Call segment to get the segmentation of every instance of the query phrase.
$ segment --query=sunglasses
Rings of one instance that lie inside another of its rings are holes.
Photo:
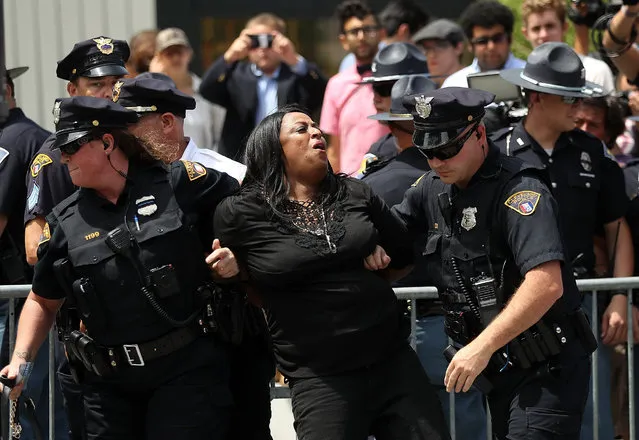
[[[579,103],[584,99],[580,97],[566,96],[561,96],[561,99],[563,103],[571,105]],[[545,95],[553,95],[551,94],[545,93],[547,94]]]
[[[436,158],[443,161],[451,158],[455,156],[459,153],[473,133],[475,133],[477,129],[477,124],[464,135],[452,141],[446,145],[442,147],[434,149],[420,149],[429,160]]]
[[[481,46],[487,45],[489,42],[493,42],[495,44],[501,44],[507,40],[507,34],[502,32],[491,36],[485,36],[481,37],[471,40],[471,44]]]
[[[387,97],[391,96],[392,89],[395,82],[393,80],[392,82],[374,83],[372,85],[373,91],[377,94],[382,97]]]
[[[61,152],[68,156],[70,156],[76,153],[86,144],[92,141],[100,138],[92,134],[88,134],[70,143],[60,146],[59,148]]]

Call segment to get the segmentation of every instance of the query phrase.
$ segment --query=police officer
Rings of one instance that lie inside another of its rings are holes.
[[[113,87],[120,78],[128,73],[125,67],[130,51],[126,41],[101,36],[76,43],[66,57],[59,61],[56,71],[57,77],[67,81],[67,91],[70,96],[92,96],[111,100]],[[66,168],[61,162],[59,150],[52,150],[49,145],[44,145],[33,159],[27,179],[29,200],[24,214],[26,254],[29,264],[34,265],[37,260],[37,249],[45,222],[45,216],[49,214],[54,206],[70,195],[76,188],[72,183]]]
[[[403,76],[420,74],[427,77],[428,69],[425,56],[415,45],[404,42],[395,42],[384,47],[377,52],[372,64],[372,75],[363,79],[360,84],[372,86],[374,94],[374,104],[378,114],[388,112],[391,104],[391,90],[396,81]],[[365,157],[361,171],[365,170],[365,163],[377,160],[384,160],[396,156],[400,150],[392,132],[383,136],[373,144]],[[385,124],[385,119],[379,122]]]
[[[147,146],[153,150],[153,155],[168,163],[180,157],[184,160],[196,161],[209,168],[225,171],[230,175],[241,181],[247,167],[211,150],[198,148],[192,140],[184,136],[183,127],[183,120],[186,110],[195,108],[195,100],[177,89],[174,83],[168,76],[157,73],[143,73],[132,79],[124,79],[114,87],[113,101],[139,114],[139,121],[129,126],[129,131],[137,137],[145,140]],[[265,331],[253,335],[249,330],[254,327],[245,321],[241,344],[229,344],[231,372],[230,383],[235,405],[227,438],[232,439],[256,440],[271,439],[269,426],[270,420],[270,380],[274,377],[275,366]],[[260,310],[246,304],[246,316],[262,317]]]
[[[193,161],[221,172],[225,172],[241,182],[246,171],[246,166],[209,149],[200,149],[191,138],[184,136],[184,120],[187,110],[195,109],[196,103],[194,98],[179,91],[173,80],[165,74],[145,72],[134,78],[123,79],[115,84],[113,94],[113,101],[138,113],[140,117],[140,121],[130,127],[130,131],[139,138],[149,140],[150,147],[161,143],[164,151],[157,151],[157,156],[163,156],[163,160],[168,163],[178,159]]]
[[[565,235],[566,258],[573,263],[580,276],[591,278],[595,276],[594,270],[595,260],[593,239],[602,223],[609,258],[611,262],[610,275],[616,277],[633,276],[633,250],[630,232],[625,218],[628,202],[624,187],[623,172],[610,156],[601,140],[575,127],[575,118],[581,98],[602,95],[602,87],[585,81],[584,67],[578,55],[567,44],[552,42],[540,45],[532,51],[524,68],[501,71],[503,78],[521,87],[525,93],[528,109],[528,116],[513,128],[495,134],[495,142],[505,154],[515,156],[532,165],[546,170],[550,177],[552,189],[560,210],[560,224]],[[608,306],[604,301],[598,310],[605,310],[601,318],[592,315],[592,298],[589,292],[584,297],[585,309],[593,319],[601,319],[601,342],[609,346],[625,341],[627,304],[624,291],[613,294]],[[610,438],[614,436],[612,417],[607,399],[610,395],[610,355],[608,347],[600,347],[597,353],[599,364],[600,392],[605,398],[598,403],[601,438]],[[593,438],[592,399],[590,395],[584,420],[583,438]]]
[[[108,100],[89,97],[74,97],[61,100],[54,148],[59,148],[73,182],[80,190],[55,207],[44,230],[31,292],[22,311],[13,359],[0,373],[15,378],[19,370],[30,361],[45,337],[65,297],[75,304],[87,330],[86,335],[69,326],[64,333],[65,347],[83,385],[87,438],[224,439],[230,395],[227,385],[228,366],[224,351],[214,339],[202,335],[213,328],[207,304],[212,290],[211,275],[202,255],[214,240],[210,220],[217,203],[239,187],[235,179],[192,162],[180,161],[167,166],[149,157],[140,143],[124,128],[137,120],[137,114]],[[229,250],[218,248],[212,255],[216,274],[232,276],[239,271]],[[13,389],[14,397],[21,391],[22,383]]]
[[[596,345],[584,314],[580,309],[580,296],[566,260],[558,225],[556,204],[540,173],[517,159],[504,156],[486,136],[486,129],[482,122],[486,107],[495,96],[480,90],[450,87],[408,97],[404,101],[413,115],[415,127],[414,142],[428,158],[431,169],[406,194],[402,203],[392,210],[414,234],[428,230],[428,240],[423,251],[429,276],[439,290],[446,313],[446,332],[456,344],[445,352],[451,360],[443,380],[448,391],[467,392],[473,384],[486,393],[491,410],[493,430],[498,439],[531,438],[540,439],[575,438],[579,431],[590,375],[589,355]]]
[[[403,103],[404,96],[426,93],[437,88],[435,83],[423,75],[413,75],[400,78],[392,87],[390,111],[369,116],[370,119],[386,121],[400,151],[398,155],[388,159],[371,162],[362,178],[387,205],[391,206],[401,203],[405,193],[420,176],[430,169],[426,156],[413,144],[413,116]],[[444,319],[441,301],[432,299],[417,300],[417,345],[416,350],[427,374],[437,390],[445,416],[450,419],[449,396],[443,385],[443,381],[447,365],[443,356],[433,356],[433,353],[442,353],[447,345],[447,339],[444,333]],[[471,439],[486,439],[486,416],[481,393],[474,389],[455,399],[456,438]],[[426,244],[427,234],[420,234],[414,245],[416,269],[393,285],[397,287],[429,286],[434,283],[427,275],[426,259],[422,254]]]

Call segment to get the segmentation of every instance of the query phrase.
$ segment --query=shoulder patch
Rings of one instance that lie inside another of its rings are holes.
[[[49,241],[51,237],[49,223],[47,222],[44,227],[40,238],[39,245]]]
[[[34,178],[38,176],[43,167],[47,166],[53,162],[51,158],[47,154],[39,153],[32,162],[30,169],[32,178]]]
[[[192,181],[204,176],[207,174],[206,168],[200,164],[196,162],[187,161],[185,160],[181,160],[186,169],[189,180]]]
[[[10,155],[9,151],[1,147],[0,148],[0,164]]]
[[[411,186],[412,187],[416,187],[420,182],[426,175],[426,173],[424,174],[417,179]]]
[[[515,211],[521,215],[527,216],[533,214],[540,199],[541,194],[533,191],[521,191],[512,195],[506,200],[504,204]]]

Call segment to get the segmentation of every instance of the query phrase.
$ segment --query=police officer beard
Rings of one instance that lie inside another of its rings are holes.
[[[152,157],[165,163],[170,163],[180,159],[179,150],[179,142],[168,139],[160,132],[156,130],[150,130],[142,135],[140,139],[145,149]]]

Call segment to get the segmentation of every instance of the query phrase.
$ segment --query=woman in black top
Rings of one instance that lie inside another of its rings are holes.
[[[326,155],[326,143],[318,127],[303,110],[287,107],[265,118],[250,135],[246,149],[247,173],[239,194],[222,201],[215,214],[215,230],[223,245],[231,249],[246,272],[251,288],[258,292],[267,316],[275,354],[281,372],[288,378],[291,389],[296,432],[301,440],[360,440],[373,433],[377,439],[431,439],[448,438],[443,416],[435,394],[407,340],[408,327],[388,280],[365,267],[363,260],[381,246],[389,252],[392,267],[406,265],[402,258],[410,257],[410,251],[398,255],[403,240],[395,234],[399,229],[386,205],[362,182],[332,173]]]

